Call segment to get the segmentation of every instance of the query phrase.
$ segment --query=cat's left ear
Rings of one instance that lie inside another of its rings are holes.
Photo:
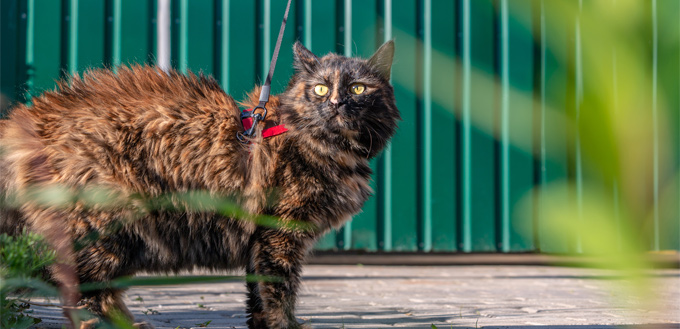
[[[304,47],[299,41],[295,43],[293,48],[295,57],[294,66],[299,70],[305,70],[310,73],[316,70],[319,60],[312,52],[305,47]]]
[[[384,43],[372,56],[367,62],[376,69],[386,80],[390,80],[390,75],[394,54],[394,42],[395,41],[391,40]]]

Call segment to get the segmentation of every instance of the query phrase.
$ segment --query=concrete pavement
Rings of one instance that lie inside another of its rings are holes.
[[[310,265],[305,268],[303,282],[298,305],[298,317],[316,328],[431,328],[431,323],[440,328],[500,328],[601,329],[630,324],[634,328],[680,328],[680,269],[656,270],[650,273],[648,285],[643,289],[649,294],[641,296],[629,290],[631,282],[612,271],[544,266],[389,266]],[[170,286],[136,287],[129,290],[127,304],[138,320],[150,322],[158,328],[197,328],[203,325],[209,328],[245,328],[245,288],[242,281],[223,282]],[[38,327],[60,327],[65,322],[56,308],[34,306],[35,314],[45,321]]]

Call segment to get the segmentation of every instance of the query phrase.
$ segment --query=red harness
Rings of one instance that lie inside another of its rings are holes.
[[[262,133],[262,137],[265,138],[271,137],[282,134],[289,130],[282,124],[278,125],[264,129],[263,129]],[[244,118],[243,115],[241,119],[244,130],[248,130],[252,127],[253,123],[253,118],[249,116]],[[250,109],[243,112],[249,112],[253,110]]]

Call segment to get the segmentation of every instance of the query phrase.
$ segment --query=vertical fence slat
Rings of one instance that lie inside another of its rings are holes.
[[[498,231],[500,232],[499,246],[502,251],[508,251],[510,243],[510,183],[511,179],[510,172],[510,161],[509,157],[510,147],[510,129],[509,125],[510,109],[510,85],[509,66],[510,62],[509,47],[509,9],[508,0],[500,0],[500,19],[500,35],[498,39],[500,40],[500,49],[499,72],[501,84],[500,117],[500,167],[499,184],[500,188],[498,193],[500,200],[500,227]]]
[[[652,44],[652,132],[653,136],[652,139],[653,157],[652,161],[653,173],[652,181],[653,189],[653,213],[652,244],[651,249],[657,251],[660,249],[659,238],[660,234],[659,229],[659,218],[660,214],[659,203],[659,165],[659,138],[658,91],[658,49],[659,45],[658,28],[657,0],[652,0],[651,4]]]
[[[417,208],[418,196],[413,192],[418,190],[417,175],[417,124],[417,86],[414,78],[417,73],[416,60],[418,47],[416,38],[417,30],[415,13],[417,8],[414,0],[394,0],[392,4],[392,26],[394,37],[400,43],[396,48],[395,58],[404,64],[392,66],[392,78],[396,100],[403,119],[397,132],[392,141],[392,207],[392,221],[399,224],[392,226],[392,246],[395,251],[411,251],[416,250],[417,236],[417,223],[418,217]]]
[[[533,98],[532,111],[533,116],[532,125],[533,177],[533,186],[531,200],[532,205],[531,210],[531,232],[525,232],[527,238],[533,246],[535,252],[540,248],[539,225],[539,216],[542,211],[541,205],[542,201],[541,192],[544,182],[544,177],[543,164],[546,164],[544,151],[545,141],[545,116],[544,112],[545,106],[545,93],[544,89],[545,73],[545,44],[544,40],[545,36],[544,30],[545,28],[544,5],[542,0],[533,0],[531,4],[531,13],[532,11],[531,26],[534,35],[532,56],[533,54],[533,68],[532,77],[533,81],[532,92],[532,100]]]
[[[229,33],[230,25],[230,0],[219,0],[215,2],[215,29],[214,42],[215,60],[214,64],[215,76],[220,82],[222,88],[229,94],[230,88],[230,82],[228,73],[230,57],[230,37]]]
[[[256,6],[255,1],[236,1],[230,0],[222,5],[229,6],[228,31],[229,52],[226,73],[228,76],[229,86],[228,93],[236,99],[242,98],[245,92],[252,90],[256,83],[257,67],[257,55],[256,51],[258,47],[255,43],[257,36],[256,30],[258,23],[256,16]],[[250,40],[246,44],[242,40]]]
[[[16,51],[18,47],[18,35],[19,21],[18,8],[19,0],[7,0],[5,1],[0,1],[0,55],[0,93],[0,114],[4,115],[9,106],[16,100],[17,94],[15,89],[18,83],[16,67],[18,52]]]
[[[23,6],[21,16],[25,15],[25,52],[23,69],[25,81],[26,90],[24,93],[24,97],[28,100],[34,89],[33,82],[34,82],[33,75],[33,68],[30,66],[34,63],[35,47],[35,10],[34,12],[35,4],[34,0],[27,0]]]
[[[456,22],[454,18],[456,10],[455,2],[447,0],[434,0],[432,4],[431,12],[432,40],[431,52],[432,60],[431,85],[432,127],[431,131],[432,141],[432,197],[431,201],[432,213],[432,249],[438,251],[455,251],[457,247],[457,211],[458,207],[456,191],[457,182],[455,173],[458,169],[455,160],[455,155],[457,151],[455,104],[455,62],[455,36]]]
[[[88,0],[86,1],[72,0],[71,14],[75,15],[71,20],[71,37],[75,39],[71,41],[71,51],[75,50],[77,54],[72,60],[70,64],[74,65],[73,70],[81,72],[88,68],[98,67],[102,67],[105,60],[104,45],[106,40],[101,37],[105,35],[105,0]],[[75,28],[78,32],[73,32]]]
[[[33,45],[32,35],[29,34],[33,28],[28,24],[31,17],[29,10],[29,4],[25,1],[20,1],[18,5],[16,14],[17,16],[16,58],[17,62],[13,69],[16,73],[17,84],[15,90],[16,100],[19,102],[31,101],[27,98],[27,89],[31,87],[32,82],[31,80],[27,58],[32,57]]]
[[[582,0],[579,0],[579,9],[574,24],[574,39],[569,41],[574,41],[573,50],[573,55],[575,66],[572,68],[574,72],[568,74],[573,75],[573,95],[569,95],[573,100],[573,107],[575,123],[573,134],[574,138],[574,156],[572,165],[574,169],[572,180],[573,179],[575,183],[575,196],[578,216],[575,220],[582,222],[584,221],[583,206],[584,178],[581,133],[580,129],[583,103],[584,78],[583,63],[582,38],[581,24]],[[582,252],[582,243],[580,234],[576,234],[574,243],[573,250],[577,252]]]
[[[171,0],[171,63],[173,67],[181,72],[186,72],[188,68],[188,55],[187,51],[188,41],[188,0]]]
[[[460,182],[461,200],[461,212],[462,216],[461,221],[460,228],[461,240],[459,249],[464,252],[468,252],[472,251],[472,230],[471,226],[472,218],[471,193],[471,165],[470,158],[471,150],[470,143],[471,115],[471,75],[472,71],[471,62],[471,28],[470,23],[471,17],[470,0],[460,0],[459,18],[460,23],[459,33],[461,34],[460,43],[460,55],[462,64],[461,83],[461,122],[462,128],[460,133],[461,137],[459,141],[461,151],[460,156],[461,171],[460,176],[463,180]]]
[[[351,14],[351,47],[348,49],[351,50],[351,55],[357,57],[368,58],[377,50],[377,46],[382,44],[383,40],[377,40],[377,35],[376,31],[379,29],[379,25],[381,21],[378,16],[378,0],[361,1],[361,5],[356,5],[351,6],[352,13]]]
[[[156,29],[155,40],[155,50],[156,54],[155,59],[155,65],[157,65],[159,69],[166,71],[172,67],[172,57],[174,49],[172,45],[173,36],[173,32],[175,28],[174,21],[172,14],[173,5],[171,0],[155,0]]]
[[[432,251],[432,138],[432,63],[432,0],[420,0],[418,6],[418,23],[417,21],[419,51],[417,64],[419,68],[417,78],[419,86],[417,86],[419,102],[417,107],[419,124],[418,129],[419,140],[418,153],[419,162],[417,167],[419,172],[418,183],[419,198],[418,203],[418,222],[419,229],[417,250]]]
[[[392,183],[392,176],[393,172],[392,167],[392,142],[390,142],[376,160],[378,170],[376,174],[376,184],[378,187],[377,199],[378,207],[378,244],[381,249],[385,251],[391,251],[393,248],[393,215],[392,206],[393,202]],[[393,40],[392,0],[378,1],[378,14],[382,19],[382,23],[377,34],[378,38],[382,37],[384,41]]]
[[[72,74],[78,72],[78,6],[79,0],[67,0],[62,2],[63,6],[62,11],[62,17],[63,21],[62,28],[62,65],[67,73]]]
[[[186,6],[187,13],[186,14],[186,49],[182,50],[186,53],[186,68],[195,73],[202,72],[205,74],[215,74],[214,69],[214,57],[215,53],[214,46],[214,37],[215,29],[213,9],[214,10],[213,0],[191,0]]]
[[[465,201],[464,206],[466,234],[464,251],[496,251],[496,216],[497,206],[495,198],[496,194],[495,177],[495,140],[492,132],[483,128],[494,127],[495,99],[494,90],[487,90],[488,85],[483,75],[493,76],[494,64],[494,9],[491,2],[465,0],[464,5],[464,32],[466,40],[463,45],[464,67],[463,78],[464,82],[463,129],[463,171],[464,182],[463,192]]]
[[[663,168],[660,190],[659,241],[659,249],[664,250],[680,249],[680,211],[678,207],[680,195],[680,173],[679,169],[680,161],[680,46],[680,1],[670,1],[666,0],[657,2],[657,23],[659,27],[658,34],[658,76],[661,96],[664,101],[660,110],[665,117],[659,122],[668,132],[669,142],[663,148],[664,161],[670,162],[669,168]]]
[[[335,52],[347,56],[351,56],[352,50],[352,5],[351,0],[336,0],[336,48]],[[351,248],[352,240],[353,222],[349,221],[342,227],[338,231],[336,239],[337,248],[347,250]]]
[[[305,14],[311,16],[305,20],[311,22],[308,44],[306,44],[312,52],[319,56],[323,55],[330,52],[335,52],[338,40],[336,40],[337,22],[337,15],[336,13],[337,7],[334,1],[311,1],[307,7],[312,11]],[[317,249],[334,249],[338,240],[337,233],[334,229],[321,239],[317,244]]]
[[[508,77],[503,80],[501,119],[501,162],[504,168],[501,172],[502,185],[501,220],[503,226],[500,242],[500,250],[504,252],[533,250],[533,214],[529,212],[518,213],[517,205],[522,199],[527,197],[534,185],[534,174],[532,149],[533,129],[529,129],[534,121],[533,114],[526,101],[533,98],[534,74],[533,70],[534,54],[534,40],[532,28],[532,0],[507,0],[505,24],[506,34],[501,35],[508,47],[502,51],[507,54],[507,62],[504,61],[502,74]]]
[[[257,27],[258,29],[258,37],[257,41],[258,49],[257,48],[258,60],[257,64],[258,66],[258,79],[259,83],[263,82],[267,74],[269,67],[269,59],[271,52],[270,46],[271,42],[271,0],[256,0],[257,6],[257,14],[256,18],[258,23]]]
[[[150,24],[151,17],[155,17],[153,0],[114,0],[119,8],[113,12],[113,19],[117,26],[114,30],[118,30],[118,36],[114,35],[113,42],[114,56],[111,62],[116,65],[147,62],[154,52],[153,45],[154,43],[152,29],[155,29],[155,25]]]
[[[293,55],[292,46],[296,40],[297,33],[294,22],[297,20],[297,11],[296,9],[297,1],[292,1],[288,19],[288,23],[283,37],[272,83],[272,94],[281,93],[285,88],[290,78],[293,74]],[[283,16],[287,5],[287,1],[271,1],[270,25],[270,52],[265,58],[267,70],[261,79],[263,83],[269,68],[269,63],[271,60],[276,43]]]
[[[301,12],[304,18],[302,23],[303,29],[303,36],[301,40],[300,40],[308,49],[312,49],[312,15],[312,0],[300,0],[303,1],[303,7],[298,10]]]
[[[336,49],[336,44],[341,41],[335,39],[337,26],[338,22],[337,23],[336,5],[331,1],[312,1],[310,5],[312,12],[310,13],[311,29],[310,35],[311,39],[310,48],[316,55],[323,55],[329,52],[334,52]]]
[[[153,65],[158,65],[159,49],[158,50],[159,42],[158,43],[159,36],[159,25],[160,20],[158,16],[159,10],[159,1],[163,0],[148,0],[147,24],[147,42],[146,49],[148,50],[146,60],[146,64]],[[169,32],[169,26],[166,30],[166,32]]]
[[[121,52],[122,6],[121,0],[107,0],[106,21],[107,26],[110,30],[107,36],[109,38],[105,47],[108,51],[105,55],[112,66],[117,66],[121,64]]]
[[[539,69],[535,76],[539,80],[535,84],[536,88],[535,92],[540,104],[537,113],[540,118],[537,121],[539,127],[535,142],[539,145],[535,149],[539,158],[537,162],[538,167],[535,171],[537,188],[535,210],[536,218],[534,221],[534,243],[539,251],[543,250],[550,251],[550,246],[544,244],[543,232],[546,231],[545,224],[541,219],[545,217],[546,211],[547,197],[545,190],[549,181],[549,174],[548,167],[549,163],[547,151],[548,143],[547,134],[548,123],[550,119],[547,115],[547,108],[548,104],[547,95],[547,72],[549,67],[548,58],[547,32],[546,7],[545,0],[539,0],[535,6],[537,17],[535,25],[538,29],[539,37]],[[546,241],[552,241],[551,238]]]
[[[377,0],[362,1],[361,6],[352,6],[351,21],[352,28],[347,32],[351,32],[351,47],[352,55],[367,58],[374,52],[379,44],[376,38],[376,32],[379,23],[377,7]],[[355,216],[351,222],[351,245],[347,246],[354,249],[375,251],[378,247],[377,226],[378,217],[377,208],[377,199],[374,195],[365,203],[361,213]],[[371,160],[371,167],[375,173],[377,170],[376,160]],[[371,181],[372,190],[377,191],[375,179]]]
[[[538,243],[537,247],[540,251],[549,252],[568,252],[568,238],[550,231],[546,209],[550,200],[547,191],[551,183],[567,179],[566,124],[560,118],[566,107],[566,70],[560,62],[560,58],[565,58],[565,54],[559,54],[555,52],[564,51],[564,46],[567,42],[566,30],[546,18],[558,14],[557,7],[552,0],[541,0],[541,65],[540,82],[541,122],[540,173],[537,229]]]

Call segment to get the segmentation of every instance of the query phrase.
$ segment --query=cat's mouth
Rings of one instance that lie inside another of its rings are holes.
[[[337,106],[330,106],[328,107],[332,118],[341,117],[348,121],[355,120],[357,115],[358,111],[357,111],[346,104],[341,104]]]
[[[333,122],[337,124],[341,128],[349,128],[350,124],[353,120],[351,115],[349,114],[347,110],[343,108],[345,106],[340,106],[338,107],[329,107],[329,115],[328,122]]]
[[[358,126],[356,122],[358,120],[357,115],[354,111],[350,111],[346,104],[341,104],[338,106],[328,106],[323,110],[323,114],[319,118],[323,121],[320,123],[326,126],[326,127],[331,129],[346,130],[358,130]]]

